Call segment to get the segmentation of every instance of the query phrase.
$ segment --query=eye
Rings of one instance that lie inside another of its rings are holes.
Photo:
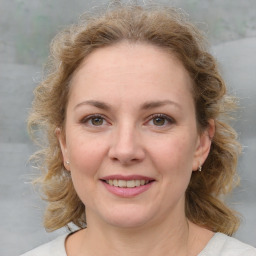
[[[151,116],[149,121],[148,123],[153,126],[162,127],[164,127],[172,124],[175,123],[174,119],[166,115],[162,114],[155,114]]]
[[[154,125],[161,126],[165,125],[166,121],[167,120],[163,117],[154,117],[152,120]]]
[[[95,117],[91,118],[91,123],[96,126],[102,125],[104,123],[104,119],[101,117]]]
[[[86,117],[81,120],[81,123],[86,124],[89,126],[101,126],[106,124],[107,122],[105,118],[101,115],[97,114],[98,115],[90,115]]]

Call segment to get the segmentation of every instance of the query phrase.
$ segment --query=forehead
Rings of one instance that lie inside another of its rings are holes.
[[[84,59],[84,60],[75,72],[71,81],[71,94],[77,98],[83,97],[83,94],[89,97],[99,97],[101,93],[111,98],[111,93],[114,89],[115,93],[119,93],[119,97],[127,98],[129,95],[134,97],[141,93],[144,97],[153,93],[156,97],[159,94],[168,94],[172,92],[174,94],[184,94],[185,90],[192,98],[192,82],[187,71],[178,59],[174,55],[159,47],[143,43],[135,43],[124,42],[114,45],[97,49]]]
[[[169,66],[170,62],[175,63],[182,68],[184,72],[187,72],[185,68],[177,57],[171,51],[152,44],[141,42],[134,42],[124,41],[112,45],[99,48],[95,50],[86,57],[84,59],[75,71],[73,75],[73,81],[78,73],[81,72],[81,69],[88,72],[88,74],[92,72],[95,73],[102,71],[99,69],[102,68],[105,70],[114,66],[124,67],[125,69],[132,68],[136,66],[137,69],[148,66],[154,62],[155,69],[159,64],[163,64]],[[168,70],[163,70],[165,73]]]

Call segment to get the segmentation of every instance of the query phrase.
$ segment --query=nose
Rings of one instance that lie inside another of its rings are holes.
[[[136,129],[136,128],[128,124],[125,125],[125,124],[120,127],[117,127],[113,133],[111,145],[109,151],[109,156],[112,160],[120,163],[123,165],[129,165],[140,162],[144,159],[145,155],[145,152],[142,143],[141,137],[139,133]]]

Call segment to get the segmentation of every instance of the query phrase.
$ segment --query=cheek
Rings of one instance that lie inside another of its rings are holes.
[[[192,167],[194,154],[194,145],[190,139],[189,141],[189,136],[171,136],[160,143],[154,142],[154,152],[151,151],[152,158],[156,167],[159,172],[163,172],[167,175],[181,176],[186,174],[190,175],[192,171]]]
[[[68,146],[69,155],[71,164],[70,167],[71,167],[71,171],[76,173],[80,175],[90,176],[95,174],[98,169],[103,157],[105,152],[104,145],[97,140],[84,139],[82,138],[84,137],[77,135],[79,136],[73,137]]]
[[[91,195],[95,192],[95,186],[99,177],[99,173],[104,155],[102,146],[96,141],[91,142],[89,141],[81,142],[81,136],[79,140],[74,140],[70,143],[69,147],[70,163],[70,167],[72,179],[75,189],[79,197],[84,204],[90,204],[92,201]]]
[[[191,146],[186,138],[182,139],[179,137],[180,139],[171,138],[159,144],[155,143],[154,152],[151,152],[154,168],[158,173],[159,184],[161,184],[161,191],[159,194],[159,200],[167,207],[171,207],[183,199],[191,177],[192,171],[192,153]],[[188,148],[190,147],[190,151]]]

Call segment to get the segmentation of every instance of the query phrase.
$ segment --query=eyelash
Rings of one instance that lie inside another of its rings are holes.
[[[165,127],[166,125],[170,125],[175,123],[175,120],[172,118],[164,114],[152,114],[146,119],[149,120],[145,123],[149,123],[149,122],[154,120],[154,118],[163,118],[166,122],[167,120],[167,124],[165,123],[162,125],[158,126],[153,124],[153,126],[158,127]],[[80,121],[82,124],[86,124],[94,119],[98,118],[103,120],[103,122],[107,122],[106,119],[106,117],[100,114],[95,114],[87,116]],[[91,122],[90,125],[95,127],[99,126],[99,127],[103,125],[104,124],[98,125],[93,125]]]
[[[103,120],[103,122],[106,122],[106,119],[103,115],[99,114],[95,114],[87,116],[80,121],[82,124],[86,124],[94,119],[99,118]],[[92,125],[94,124],[90,123],[91,126],[93,126],[97,127],[97,125]],[[101,126],[100,124],[99,126]]]
[[[154,118],[161,118],[165,119],[166,122],[167,120],[167,124],[165,123],[164,125],[156,126],[158,125],[154,125],[152,126],[159,127],[165,127],[166,125],[170,125],[175,123],[175,120],[167,115],[163,114],[152,114],[149,118],[147,122],[153,121]]]

